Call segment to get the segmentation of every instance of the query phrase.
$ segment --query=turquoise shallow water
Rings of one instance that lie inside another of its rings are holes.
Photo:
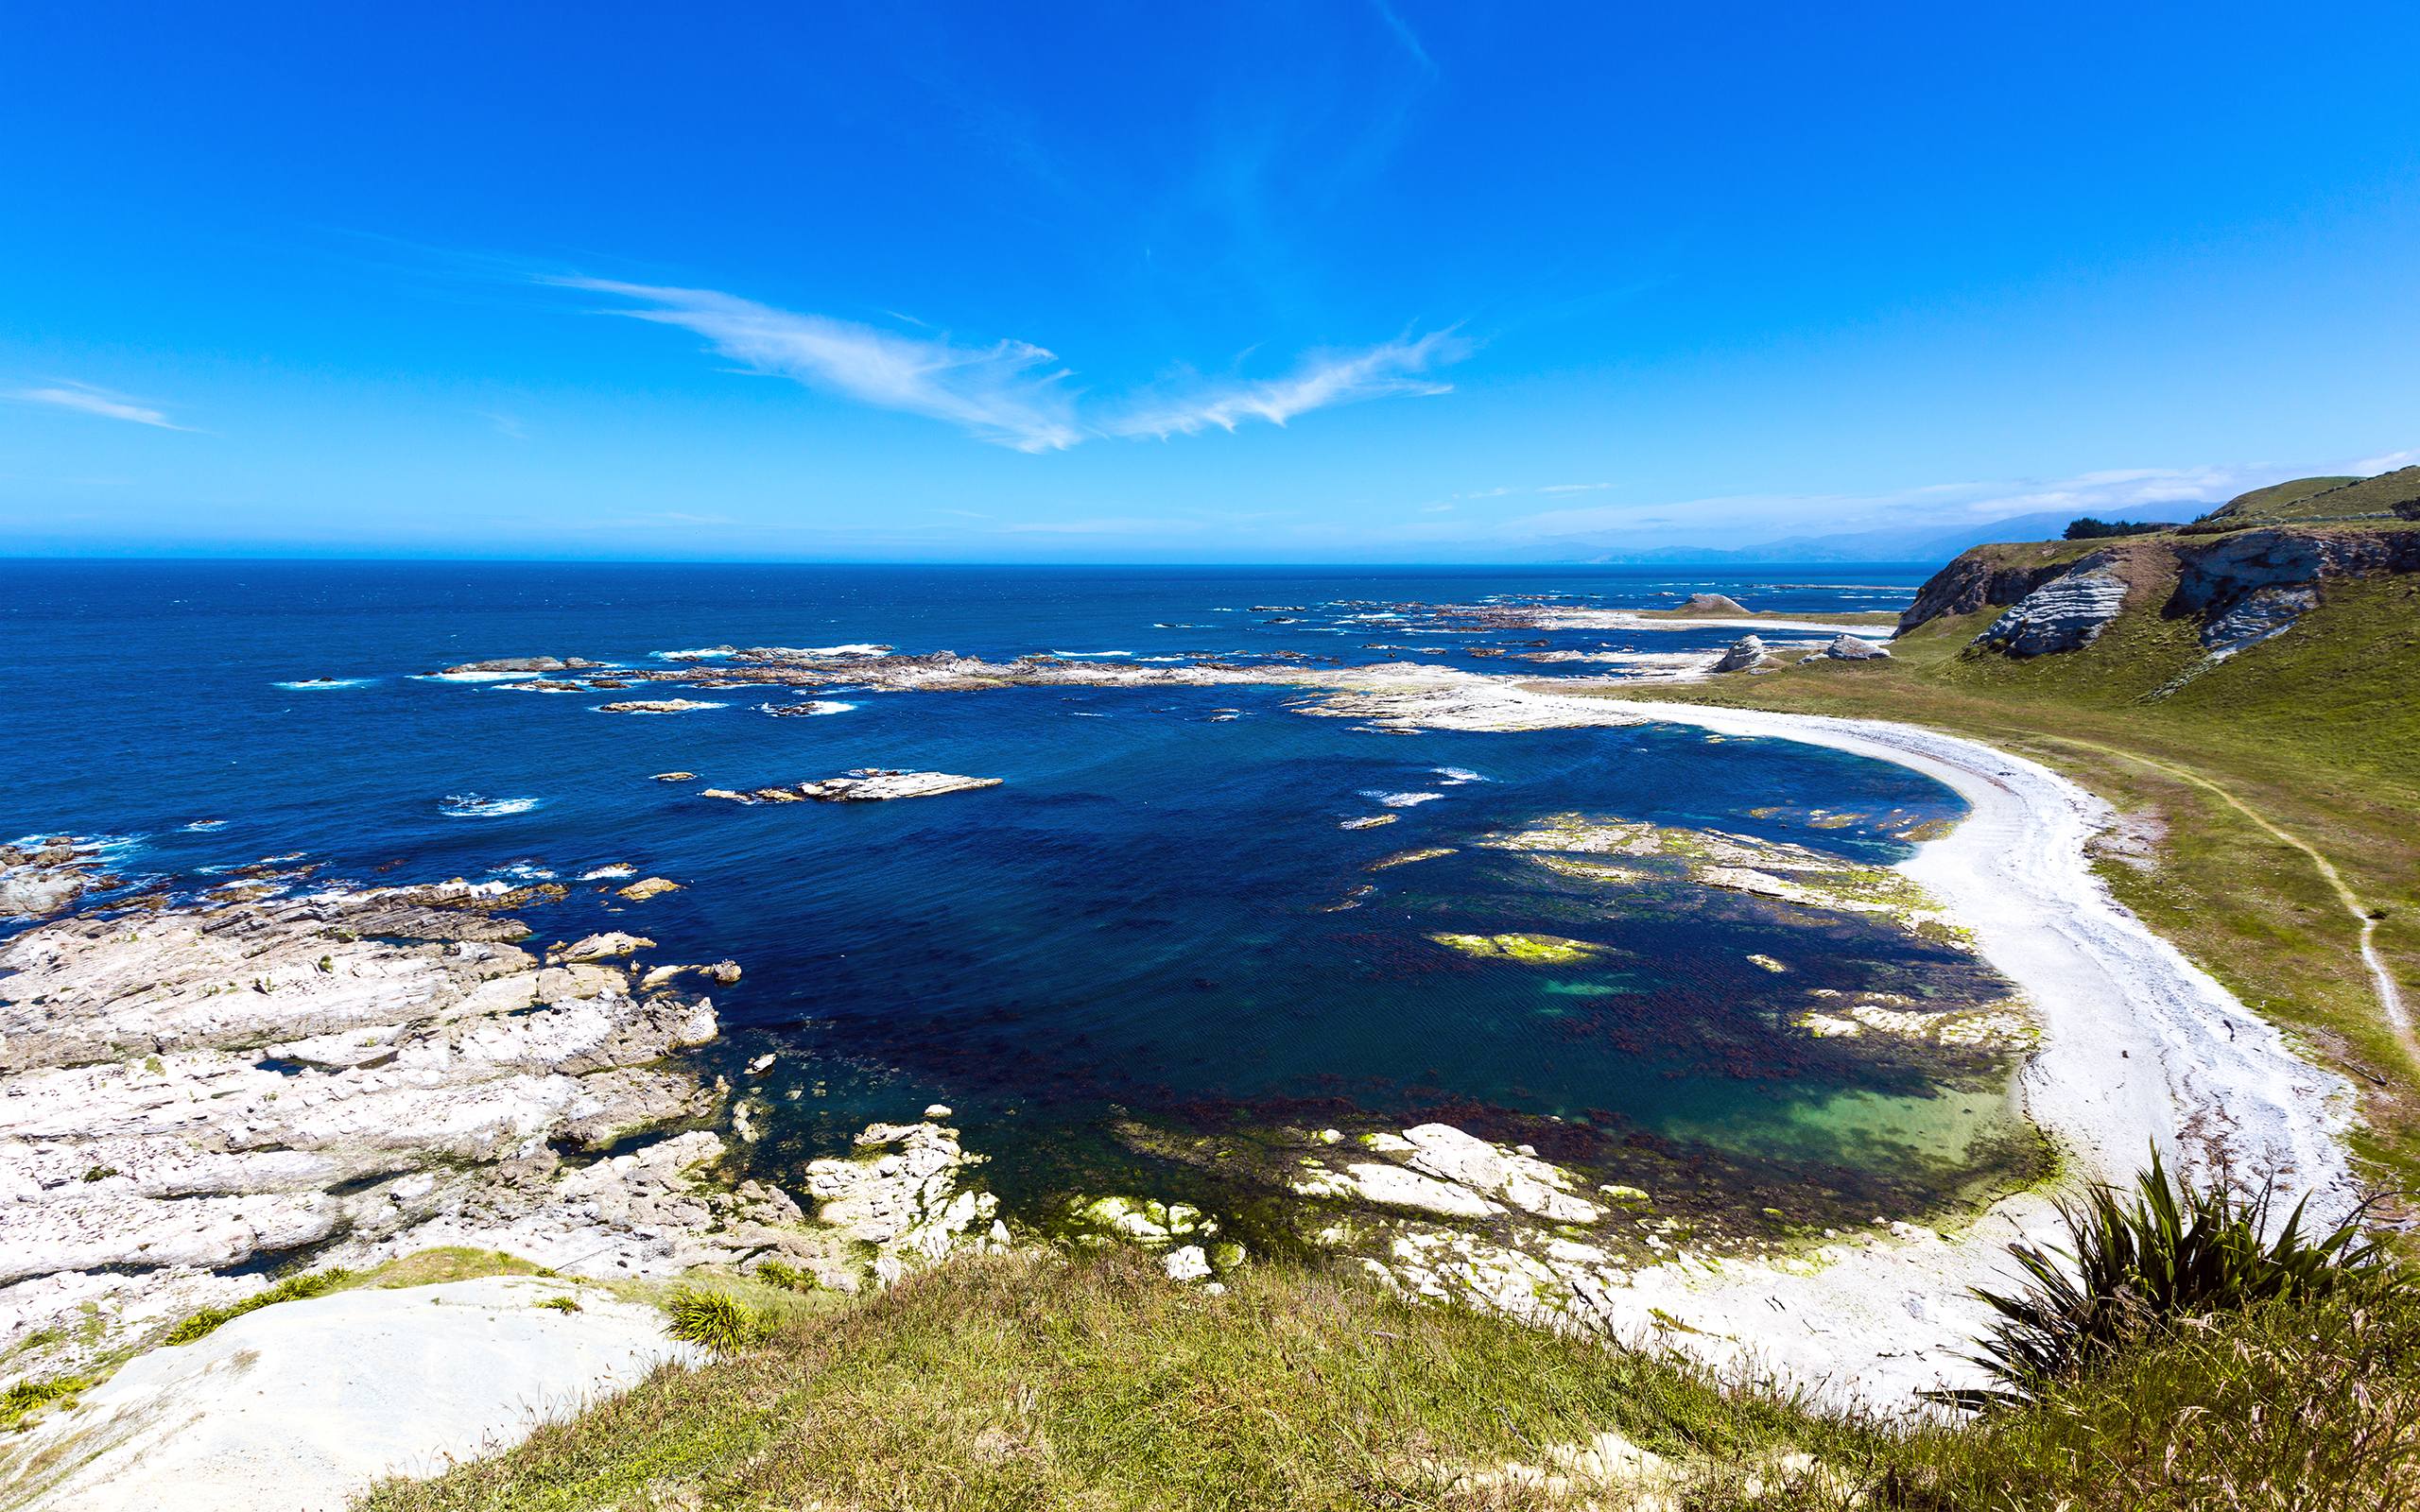
[[[1547,592],[1638,608],[1707,586],[1776,610],[1896,607],[1915,579],[1859,567],[1847,588],[1616,574],[1332,575],[888,569],[261,564],[0,564],[0,619],[15,650],[0,761],[10,802],[0,831],[121,835],[126,871],[194,887],[223,868],[298,850],[341,878],[563,877],[614,863],[682,881],[683,891],[631,907],[588,885],[530,920],[550,939],[610,924],[653,936],[659,959],[738,958],[747,976],[716,995],[729,1033],[706,1057],[722,1070],[772,1049],[771,1131],[750,1158],[777,1177],[865,1124],[948,1101],[1011,1205],[1132,1177],[1166,1188],[1197,1179],[1148,1153],[1163,1134],[1290,1123],[1357,1127],[1438,1116],[1617,1174],[1634,1165],[1756,1194],[1831,1193],[1842,1206],[1950,1191],[1996,1163],[2010,1124],[1998,1083],[1806,1036],[1789,1021],[1817,988],[1967,1003],[1996,989],[1977,962],[1882,922],[1821,917],[1692,888],[1593,888],[1474,839],[1564,811],[1765,836],[1874,864],[1904,855],[1897,833],[1959,812],[1952,795],[1907,770],[1782,741],[1720,741],[1680,728],[1389,737],[1285,709],[1293,690],[1243,688],[830,695],[852,707],[824,717],[767,719],[747,692],[693,694],[729,706],[667,719],[599,715],[593,696],[548,696],[412,677],[469,658],[544,653],[626,660],[718,643],[1163,655],[1289,650],[1365,662],[1406,636],[1356,618],[1378,604]],[[910,803],[737,808],[647,780],[674,767],[740,789],[868,765],[1001,776],[1001,788]],[[1568,968],[1470,959],[1428,936],[1519,931],[1587,939],[1606,954]],[[1649,651],[1720,644],[1724,631],[1636,637]],[[1381,856],[1438,846],[1455,854],[1374,872]],[[1592,650],[1621,637],[1566,632],[1525,639]],[[1395,823],[1348,832],[1341,820],[1385,812]]]

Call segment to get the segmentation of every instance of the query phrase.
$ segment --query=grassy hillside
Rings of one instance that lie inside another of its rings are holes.
[[[2252,490],[2237,496],[2211,513],[2212,517],[2234,517],[2276,514],[2326,490],[2360,481],[2360,477],[2349,475],[2327,475],[2290,480]]]
[[[1358,1276],[1263,1266],[1222,1297],[1169,1284],[1146,1259],[1122,1250],[1076,1260],[1002,1258],[959,1261],[878,1296],[789,1321],[713,1365],[662,1369],[635,1391],[429,1483],[391,1483],[365,1499],[365,1512],[556,1512],[560,1509],[829,1509],[834,1512],[1313,1512],[1649,1507],[1720,1512],[1872,1506],[1924,1512],[2176,1512],[2207,1507],[2388,1506],[2420,1491],[2420,1310],[2360,1296],[2273,1304],[2167,1334],[2028,1406],[1964,1428],[1835,1416],[1675,1364],[1455,1309],[1401,1301]]]
[[[2228,797],[2320,852],[2381,921],[2376,941],[2410,999],[2420,999],[2420,706],[2409,680],[2420,659],[2420,577],[2335,580],[2295,628],[2165,690],[2203,661],[2192,622],[2159,616],[2173,581],[2173,558],[2156,544],[2118,542],[2133,587],[2125,611],[2088,648],[2019,661],[1969,646],[1996,609],[1938,618],[1895,640],[1888,663],[1807,662],[1781,673],[1637,695],[1909,722],[1966,733],[2044,761],[2111,801],[2128,819],[2100,867],[2119,897],[2257,1010],[2290,1029],[2314,1057],[2347,1073],[2362,1095],[2360,1148],[2405,1186],[2420,1172],[2420,1071],[2386,1022],[2358,950],[2360,929],[2309,855],[2278,838]],[[2072,559],[2077,542],[1988,550],[2028,559]]]
[[[2368,477],[2318,477],[2296,480],[2240,495],[2206,517],[2204,523],[2251,525],[2308,520],[2334,520],[2392,515],[2398,507],[2420,501],[2420,465]]]

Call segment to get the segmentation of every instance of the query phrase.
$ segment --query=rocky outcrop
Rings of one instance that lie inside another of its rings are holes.
[[[876,1279],[886,1286],[919,1263],[930,1263],[959,1252],[1007,1249],[1012,1241],[1006,1226],[996,1217],[996,1197],[963,1186],[963,1173],[985,1159],[963,1151],[956,1130],[928,1120],[908,1125],[875,1124],[856,1136],[857,1157],[817,1159],[806,1167],[807,1190],[818,1204],[814,1216],[852,1241],[878,1250],[873,1268]]]
[[[861,767],[840,777],[799,783],[799,790],[807,797],[824,801],[872,801],[941,795],[1000,786],[1003,779],[967,777],[942,773]]]
[[[598,706],[600,712],[618,713],[654,714],[669,714],[724,707],[710,701],[676,698],[661,700],[626,700],[611,702]]]
[[[62,835],[18,844],[0,844],[0,920],[45,918],[60,912],[84,895],[114,885],[115,880],[103,873],[99,850],[94,842]]]
[[[1849,661],[1863,661],[1891,658],[1892,653],[1884,646],[1843,633],[1829,643],[1820,654],[1827,659]]]
[[[1742,637],[1732,644],[1708,669],[1716,674],[1754,670],[1772,660],[1765,644],[1760,637],[1752,634]]]
[[[2126,579],[2090,557],[2073,570],[2031,592],[1979,636],[1976,644],[1991,646],[2021,658],[2069,651],[2091,644],[2124,607],[2128,587]]]
[[[432,934],[439,910],[386,893],[331,891],[304,897],[164,910],[137,919],[76,919],[39,927],[0,948],[0,1349],[47,1338],[36,1352],[68,1366],[194,1310],[258,1290],[269,1258],[307,1251],[347,1264],[443,1244],[475,1244],[591,1275],[660,1274],[765,1250],[768,1227],[801,1221],[797,1205],[769,1189],[724,1194],[700,1178],[723,1147],[713,1134],[691,1133],[602,1161],[579,1155],[711,1109],[716,1095],[668,1057],[717,1037],[717,1015],[707,999],[633,990],[623,968],[591,963],[547,968],[518,946],[477,938],[394,939],[372,930],[399,908]],[[466,911],[464,934],[517,923]]]
[[[2420,534],[2401,530],[2333,531],[2282,527],[2244,531],[2180,549],[2176,588],[2162,611],[2169,616],[2192,615],[2215,620],[2261,589],[2293,585],[2314,585],[2333,578],[2420,572]]]
[[[1896,631],[1903,634],[1936,618],[1973,613],[1987,608],[2015,604],[2040,586],[2068,572],[2073,564],[2066,561],[2027,563],[2010,563],[1993,555],[1990,547],[1962,554],[1922,585],[1910,608],[1902,614]]]
[[[543,656],[504,658],[460,663],[443,668],[441,675],[452,677],[540,674],[596,667],[603,663],[579,657],[562,658]]]
[[[1671,611],[1677,614],[1743,616],[1752,612],[1729,596],[1720,593],[1699,593],[1690,595]]]
[[[2019,656],[2046,654],[2087,644],[2121,608],[2128,583],[2152,588],[2173,581],[2158,612],[2166,619],[2195,619],[2201,643],[2214,657],[2194,671],[2282,633],[2320,601],[2330,580],[2420,572],[2420,533],[2320,523],[2232,529],[2228,534],[2138,541],[2066,562],[2010,563],[2011,553],[2056,553],[2055,542],[2025,547],[1980,547],[1962,556],[1925,584],[1900,625],[1901,634],[1940,615],[1968,612],[1995,604],[2014,604],[1977,642]]]
[[[2225,658],[2284,633],[2319,602],[2317,589],[2311,584],[2260,586],[2236,600],[2232,607],[2204,624],[2199,640],[2214,660]]]

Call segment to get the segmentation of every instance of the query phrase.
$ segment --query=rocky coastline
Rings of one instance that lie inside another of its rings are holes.
[[[879,1268],[1007,1240],[980,1203],[957,1209],[959,1174],[974,1163],[940,1124],[911,1125],[916,1182],[900,1191],[880,1151],[817,1169],[804,1200],[766,1182],[729,1179],[723,1156],[744,1100],[683,1057],[719,1034],[712,999],[676,984],[737,980],[738,965],[642,961],[653,941],[614,933],[544,950],[490,890],[455,883],[406,888],[340,889],[83,914],[35,926],[0,945],[0,1354],[15,1381],[81,1373],[150,1345],[187,1314],[258,1296],[282,1269],[369,1266],[444,1246],[501,1251],[572,1277],[668,1280],[699,1266],[744,1267],[774,1257],[838,1290],[869,1284]],[[544,907],[555,890],[530,889],[503,902]]]

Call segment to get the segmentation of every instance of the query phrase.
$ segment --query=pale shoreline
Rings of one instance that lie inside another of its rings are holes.
[[[1732,737],[1787,739],[1890,762],[1933,778],[1961,795],[1970,812],[1945,837],[1925,843],[1900,868],[1943,902],[1991,964],[2020,988],[2042,1030],[2041,1045],[2019,1076],[2027,1115],[2062,1151],[2065,1181],[2131,1180],[2153,1145],[2186,1172],[2204,1176],[2222,1162],[2254,1183],[2274,1172],[2287,1197],[2310,1196],[2313,1215],[2335,1221],[2360,1197],[2341,1135],[2349,1119],[2350,1087],[2295,1057],[2279,1033],[2119,904],[2090,868],[2084,844],[2111,821],[2109,806],[2047,767],[1964,738],[1893,723],[1538,692],[1480,679],[1424,679],[1372,698],[1356,711],[1417,728],[1507,729],[1683,723]],[[1895,1224],[1826,1246],[1812,1275],[1738,1260],[1647,1270],[1599,1312],[1619,1338],[1673,1345],[1722,1366],[1751,1364],[1841,1403],[1855,1399],[1886,1410],[1914,1404],[1920,1391],[1976,1381],[1968,1356],[1991,1316],[1971,1288],[2010,1285],[2009,1242],[2056,1243],[2064,1236],[2050,1194],[2033,1190],[2006,1196],[1951,1235]]]

